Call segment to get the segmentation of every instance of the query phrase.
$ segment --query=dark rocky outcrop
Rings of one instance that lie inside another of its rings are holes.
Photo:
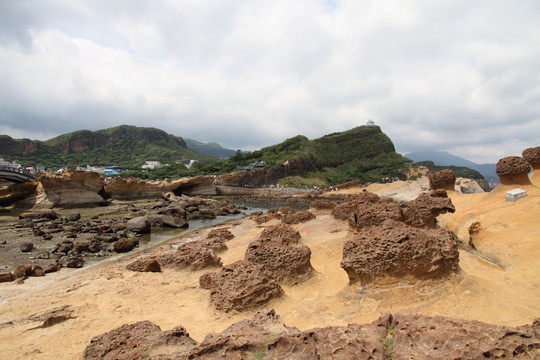
[[[6,282],[10,282],[16,279],[11,271],[1,271],[0,274],[0,283]]]
[[[351,284],[359,282],[365,284],[383,278],[399,278],[409,276],[420,279],[435,278],[453,273],[458,270],[459,255],[457,237],[447,229],[425,229],[415,228],[394,220],[388,219],[379,226],[371,226],[363,229],[353,238],[344,244],[341,266],[347,273]]]
[[[313,200],[310,204],[310,208],[318,210],[332,210],[337,204],[333,201],[329,199],[323,199],[325,198],[321,199]]]
[[[300,241],[300,234],[288,225],[281,224],[268,227],[263,231],[259,239],[252,241],[247,248],[245,255],[245,260],[257,264],[264,266],[264,268],[275,279],[279,282],[283,282],[292,284],[296,284],[310,277],[313,271],[310,261],[311,255],[311,249]]]
[[[127,231],[128,230],[137,233],[143,234],[146,233],[150,233],[151,231],[151,224],[149,220],[145,217],[144,216],[140,216],[129,220],[126,224]]]
[[[452,170],[448,169],[444,169],[437,172],[430,171],[428,174],[429,183],[430,189],[434,190],[441,189],[450,190],[454,190],[456,178],[455,174]]]
[[[297,224],[309,221],[316,218],[314,214],[307,210],[298,210],[300,211],[295,211],[288,213],[283,216],[282,217],[281,221],[285,224]]]
[[[279,284],[267,273],[264,271],[262,266],[246,261],[237,261],[215,272],[204,274],[200,279],[200,284],[202,288],[211,290],[210,297],[211,302],[216,309],[228,312],[231,311],[243,311],[261,306],[273,299],[283,295],[283,291]]]
[[[157,354],[166,355],[173,353],[181,354],[186,353],[196,346],[197,342],[192,339],[184,328],[180,326],[168,331],[164,332],[156,325],[147,320],[137,322],[133,324],[127,324],[104,334],[94,337],[84,351],[82,358],[86,360],[96,359],[105,360],[114,360],[119,359],[132,360],[136,360],[150,357]]]
[[[128,252],[134,249],[135,245],[133,241],[127,238],[121,238],[115,242],[113,247],[115,251],[119,253]]]
[[[536,170],[540,169],[540,146],[536,146],[538,147],[528,148],[522,151],[522,157],[530,163],[534,170]]]
[[[408,203],[408,207],[403,210],[404,220],[406,224],[417,227],[428,228],[436,228],[437,224],[437,216],[448,212],[453,213],[455,212],[455,208],[450,198],[449,199],[445,190],[435,190],[428,193],[420,194],[416,199]]]
[[[505,185],[511,185],[515,184],[524,185],[530,185],[531,183],[528,177],[528,174],[531,169],[531,165],[528,161],[521,157],[513,156],[508,156],[510,157],[505,157],[499,160],[496,165],[496,172],[500,179],[500,182]]]

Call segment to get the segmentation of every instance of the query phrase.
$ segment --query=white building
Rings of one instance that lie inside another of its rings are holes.
[[[162,166],[160,162],[161,161],[146,161],[142,166],[141,168],[144,170],[147,170],[161,168]]]

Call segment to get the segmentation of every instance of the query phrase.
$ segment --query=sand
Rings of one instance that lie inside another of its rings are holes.
[[[342,244],[351,236],[346,223],[332,218],[327,211],[315,211],[317,219],[295,226],[300,232],[303,240],[312,250],[311,262],[317,272],[315,277],[297,286],[284,288],[286,296],[267,305],[281,315],[285,324],[304,330],[309,328],[369,322],[388,312],[417,313],[479,320],[495,324],[515,326],[531,322],[540,315],[540,227],[540,185],[534,172],[531,177],[534,185],[520,186],[530,196],[513,203],[504,201],[504,192],[519,186],[500,186],[490,193],[466,195],[448,192],[456,208],[456,213],[440,215],[440,222],[465,237],[469,223],[473,220],[481,222],[481,230],[471,238],[477,250],[460,249],[460,272],[443,280],[418,282],[404,280],[396,284],[381,284],[367,288],[349,287],[347,275],[340,267]],[[232,323],[251,317],[255,311],[229,314],[214,310],[209,302],[209,292],[198,287],[198,279],[205,271],[198,272],[167,270],[160,273],[137,273],[124,268],[137,254],[73,271],[66,270],[40,278],[29,278],[23,285],[0,284],[0,296],[16,291],[18,295],[0,299],[0,353],[3,359],[78,359],[93,337],[127,323],[148,319],[166,330],[182,324],[194,339],[201,341],[209,332],[220,332]],[[257,238],[265,226],[277,223],[271,222],[259,226],[248,218],[225,224],[236,237],[228,243],[229,250],[220,255],[225,265],[241,259],[250,241]],[[30,316],[66,305],[72,309],[74,318],[43,328]],[[391,184],[375,185],[367,189],[379,193],[420,191],[424,185],[417,183],[396,182]],[[209,229],[201,229],[147,251],[166,251],[174,249],[178,242],[205,237]]]

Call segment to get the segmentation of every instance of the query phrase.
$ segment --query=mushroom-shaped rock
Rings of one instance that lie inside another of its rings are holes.
[[[352,213],[360,206],[366,206],[367,204],[379,202],[381,199],[377,194],[371,193],[367,191],[363,191],[362,193],[350,196],[346,200],[334,207],[331,214],[334,218],[342,220],[348,220]]]
[[[402,211],[405,219],[405,223],[412,226],[426,228],[435,228],[437,224],[437,216],[448,212],[453,213],[455,212],[455,208],[450,198],[449,199],[445,190],[435,190],[428,193],[420,194],[416,199],[409,203],[407,208]]]
[[[288,225],[282,224],[271,226],[263,231],[259,239],[252,241],[247,248],[245,255],[245,260],[261,265],[278,281],[287,283],[296,284],[306,279],[312,274],[313,270],[310,262],[311,252],[310,248],[300,241],[300,234]]]
[[[457,271],[459,258],[457,237],[451,231],[444,229],[422,229],[409,226],[401,222],[389,219],[378,226],[373,226],[362,229],[359,234],[345,243],[343,249],[343,256],[341,266],[347,273],[351,284],[359,282],[365,284],[380,278],[396,279],[410,276],[420,279],[440,277]]]
[[[430,188],[433,190],[441,189],[450,190],[454,190],[456,178],[455,174],[452,170],[446,169],[436,172],[429,172],[428,176]]]
[[[185,328],[179,326],[171,330],[163,332],[158,326],[147,320],[131,324],[127,324],[91,339],[90,343],[83,352],[83,360],[103,359],[101,360],[126,359],[141,359],[158,355],[177,355],[173,358],[181,358],[196,346],[197,342],[190,337]]]
[[[201,241],[194,241],[186,243],[179,246],[176,252],[158,255],[154,257],[163,267],[170,267],[178,269],[183,269],[188,268],[193,271],[201,270],[210,267],[216,267],[222,265],[221,259],[216,254],[214,250],[206,244]]]
[[[530,163],[522,157],[514,156],[508,156],[510,157],[505,157],[499,160],[496,165],[496,172],[500,179],[500,182],[505,185],[510,185],[515,184],[524,185],[531,184],[531,183],[528,177],[528,174],[531,168]]]
[[[536,146],[538,147],[529,148],[525,149],[522,153],[523,158],[529,162],[533,168],[535,170],[536,170],[540,169],[540,146]]]
[[[283,295],[283,291],[279,284],[267,273],[264,271],[262,266],[246,261],[240,260],[224,267],[218,271],[208,274],[203,275],[200,280],[201,287],[211,290],[210,297],[211,302],[216,309],[228,312],[231,311],[243,311],[261,306],[273,299]]]
[[[388,200],[380,200],[376,202],[370,202],[363,204],[357,206],[349,217],[349,227],[353,232],[357,232],[363,228],[372,225],[378,225],[387,219],[393,219],[397,221],[403,221],[403,215],[400,206]]]

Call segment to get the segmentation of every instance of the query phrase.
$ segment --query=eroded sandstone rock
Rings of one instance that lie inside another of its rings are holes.
[[[266,270],[279,282],[284,282],[292,284],[298,283],[310,277],[313,271],[310,261],[311,256],[311,252],[310,248],[301,242],[299,232],[288,225],[281,224],[272,226],[264,230],[259,238],[251,242],[248,247],[245,254],[245,260],[256,264],[263,265]]]
[[[534,170],[536,170],[540,169],[540,146],[536,146],[538,147],[528,148],[522,151],[522,157],[530,163]]]
[[[177,269],[183,269],[188,268],[193,271],[201,270],[210,267],[217,267],[222,265],[221,259],[216,254],[214,250],[206,244],[201,241],[194,241],[186,243],[179,246],[176,252],[163,254],[158,255],[154,257],[163,267],[171,267]]]
[[[141,257],[132,262],[126,266],[127,269],[132,271],[143,272],[161,272],[161,266],[157,260],[153,258],[147,257]]]
[[[314,214],[307,210],[298,210],[300,211],[295,211],[288,213],[287,213],[283,216],[282,217],[281,221],[285,224],[297,224],[309,221],[316,218]]]
[[[441,189],[450,190],[454,190],[456,178],[455,174],[452,170],[448,169],[444,169],[440,171],[436,172],[429,171],[428,176],[430,189],[434,190]]]
[[[381,224],[385,219],[393,219],[397,221],[403,221],[403,216],[401,208],[397,204],[387,200],[379,199],[378,201],[368,202],[358,205],[352,212],[349,217],[349,228],[354,232],[358,232],[363,228],[368,226]]]
[[[267,273],[264,271],[262,266],[246,261],[237,261],[215,272],[203,275],[200,281],[201,287],[207,289],[211,289],[210,298],[211,302],[216,309],[224,311],[242,311],[264,305],[273,299],[283,295],[283,291],[279,284]]]
[[[506,185],[519,184],[531,184],[529,179],[527,175],[531,169],[531,165],[528,161],[521,157],[513,156],[508,156],[510,157],[505,157],[499,160],[496,165],[496,172],[500,179],[501,183]]]
[[[350,196],[346,200],[339,204],[332,210],[331,214],[334,218],[342,220],[348,220],[352,213],[360,206],[365,206],[371,203],[379,202],[381,199],[378,195],[367,191],[363,191],[362,193]]]
[[[315,200],[310,203],[310,207],[317,210],[332,210],[337,204],[333,201],[329,199],[318,199],[316,200]]]
[[[421,194],[414,200],[408,203],[408,207],[403,210],[403,214],[405,223],[412,226],[426,228],[436,228],[437,224],[437,216],[448,212],[453,213],[455,212],[455,208],[450,198],[449,199],[445,190],[435,190],[428,193]]]
[[[458,270],[459,254],[457,246],[458,242],[456,237],[451,231],[444,229],[422,229],[409,226],[401,222],[389,219],[384,221],[381,225],[364,228],[353,238],[344,243],[341,267],[347,272],[351,284],[359,282],[365,284],[381,278],[393,278],[412,277],[420,279],[434,278],[453,273]]]

